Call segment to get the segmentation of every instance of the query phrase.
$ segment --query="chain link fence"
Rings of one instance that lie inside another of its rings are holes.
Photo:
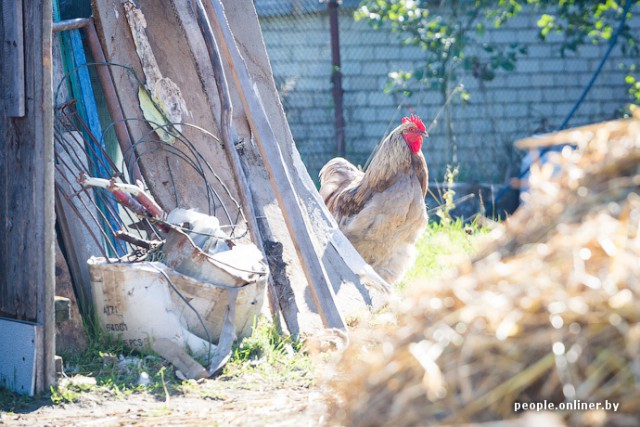
[[[469,74],[460,80],[471,96],[467,106],[454,99],[449,109],[443,109],[444,102],[438,92],[421,88],[410,97],[385,93],[390,71],[411,71],[424,62],[425,53],[415,46],[401,46],[399,35],[386,29],[374,30],[364,21],[355,21],[353,15],[359,0],[342,0],[338,9],[344,117],[345,156],[355,164],[364,165],[375,145],[407,115],[413,111],[421,116],[427,125],[431,124],[430,135],[423,148],[429,167],[431,181],[442,182],[448,165],[459,166],[458,182],[503,183],[519,172],[521,154],[512,147],[516,139],[536,133],[554,130],[570,110],[593,74],[606,46],[584,46],[575,54],[560,55],[560,40],[541,42],[538,37],[536,13],[523,13],[500,28],[488,29],[484,36],[486,41],[507,46],[515,42],[527,47],[527,53],[518,59],[515,70],[497,72],[494,81],[481,82]],[[332,62],[329,3],[315,0],[254,0],[275,79],[295,141],[312,177],[316,178],[324,163],[339,153],[336,137],[335,103],[332,94]],[[570,124],[572,126],[614,118],[628,100],[624,80],[625,72],[618,65],[626,60],[617,48]],[[640,27],[636,21],[632,27]]]

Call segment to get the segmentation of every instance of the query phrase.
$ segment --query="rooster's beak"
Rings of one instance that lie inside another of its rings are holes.
[[[428,137],[429,135],[427,131],[423,131],[425,132],[421,132],[421,136],[424,137]]]

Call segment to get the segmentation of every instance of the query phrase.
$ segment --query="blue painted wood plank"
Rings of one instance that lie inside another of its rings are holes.
[[[107,160],[102,128],[100,122],[95,98],[88,67],[80,30],[76,29],[61,33],[62,52],[65,70],[69,75],[70,89],[73,97],[78,101],[76,105],[79,116],[86,125],[86,129],[81,129],[86,145],[86,150],[90,165],[90,173],[94,176],[105,178],[111,178],[110,166]],[[97,206],[103,216],[101,228],[107,232],[109,243],[107,247],[112,256],[123,256],[126,252],[126,245],[115,237],[109,230],[118,230],[122,228],[122,224],[118,214],[118,206],[111,194],[102,189],[95,189],[94,193]],[[54,16],[56,15],[57,9],[54,1]],[[97,196],[102,193],[102,197]],[[115,252],[111,249],[115,247]]]

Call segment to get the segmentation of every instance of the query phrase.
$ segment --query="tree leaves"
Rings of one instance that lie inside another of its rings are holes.
[[[487,0],[454,0],[446,3],[446,7],[429,7],[429,2],[414,0],[363,0],[354,14],[356,20],[366,19],[373,28],[380,28],[386,26],[398,34],[401,44],[419,46],[424,52],[425,63],[410,72],[391,72],[385,91],[411,94],[416,86],[423,86],[440,92],[444,101],[449,95],[449,90],[460,78],[460,72],[470,72],[474,77],[484,81],[491,81],[495,76],[496,70],[512,71],[519,55],[526,51],[519,46],[513,46],[505,49],[497,44],[479,44],[478,39],[483,35],[487,24],[499,25],[522,8],[516,0],[501,0],[502,8],[495,9],[496,2]],[[471,95],[466,91],[458,91],[457,94],[462,101],[469,101]]]
[[[455,0],[440,3],[442,7],[430,6],[436,2],[425,0],[362,0],[354,15],[356,20],[365,19],[376,29],[386,25],[399,35],[402,44],[419,46],[425,53],[425,64],[410,72],[399,73],[389,80],[386,91],[412,92],[410,82],[440,91],[444,100],[448,95],[450,83],[458,80],[460,72],[469,73],[475,78],[484,81],[491,81],[498,70],[511,71],[515,69],[518,57],[527,54],[525,46],[515,44],[506,48],[498,44],[480,43],[487,25],[499,27],[528,7],[541,13],[537,23],[540,40],[546,40],[552,37],[560,37],[560,54],[564,57],[567,52],[577,52],[582,45],[609,42],[617,28],[623,13],[625,1],[601,0]],[[626,55],[640,56],[640,46],[638,37],[626,23],[620,32],[622,53]],[[630,85],[629,94],[640,103],[640,88],[635,88],[636,80]],[[633,0],[636,4],[640,4],[640,0]]]

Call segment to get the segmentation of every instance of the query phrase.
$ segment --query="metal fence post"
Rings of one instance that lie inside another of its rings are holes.
[[[346,153],[344,129],[345,125],[343,110],[343,97],[342,76],[340,52],[339,23],[338,12],[339,4],[339,0],[328,0],[328,8],[330,24],[332,63],[332,73],[331,77],[332,85],[332,92],[334,104],[335,133],[336,145],[336,153],[338,156],[345,157]]]

